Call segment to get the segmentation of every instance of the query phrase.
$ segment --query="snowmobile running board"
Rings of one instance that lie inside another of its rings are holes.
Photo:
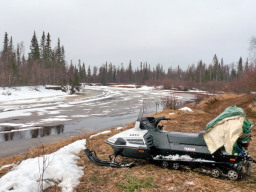
[[[97,156],[95,151],[87,149],[84,150],[85,153],[91,161],[98,165],[103,166],[105,166],[117,168],[130,168],[136,165],[133,162],[131,163],[126,164],[122,163],[115,162],[115,157],[113,158],[112,159],[110,155],[109,158],[110,156],[110,161],[106,161],[100,160]]]

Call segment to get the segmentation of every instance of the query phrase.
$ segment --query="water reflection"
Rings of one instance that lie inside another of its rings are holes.
[[[26,139],[31,138],[37,138],[46,136],[51,135],[60,134],[64,133],[64,125],[58,125],[54,126],[47,126],[37,129],[29,130],[25,131],[21,131],[9,132],[15,128],[11,127],[6,127],[1,130],[8,131],[7,133],[1,133],[0,135],[2,135],[0,138],[0,142],[14,140]]]
[[[13,140],[14,132],[8,134],[4,134],[4,137],[5,141],[12,140]]]
[[[30,132],[31,138],[35,138],[42,137],[55,134],[60,134],[64,132],[64,125],[58,125],[56,126],[45,126],[44,128],[40,129],[31,130]]]

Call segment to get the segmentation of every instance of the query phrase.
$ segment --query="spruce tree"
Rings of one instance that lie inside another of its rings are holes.
[[[16,57],[18,65],[22,64],[21,63],[21,49],[20,44],[17,44],[16,55]]]
[[[87,72],[88,81],[90,84],[91,78],[91,69],[89,64]]]
[[[13,46],[12,35],[9,41],[8,48],[9,54],[11,54],[15,51],[13,49],[15,48]]]
[[[46,41],[45,33],[44,30],[41,38],[40,47],[40,52],[41,58],[45,60],[46,59],[46,55],[45,51]]]
[[[36,60],[40,59],[40,52],[38,42],[35,31],[34,30],[34,34],[32,38],[30,48],[29,59]]]
[[[55,53],[55,57],[58,64],[61,64],[62,58],[61,54],[62,56],[62,50],[60,44],[60,40],[58,37],[57,47]]]
[[[212,79],[217,80],[215,81],[219,80],[219,64],[218,59],[216,55],[216,53],[213,58],[213,75]]]
[[[113,67],[113,73],[112,78],[114,83],[116,83],[117,78],[117,74],[115,64]]]
[[[3,53],[6,52],[8,52],[8,47],[9,43],[8,36],[7,32],[5,32],[4,41],[3,49]]]
[[[52,57],[51,41],[51,40],[49,32],[47,35],[45,49],[45,57],[47,61],[51,61]]]
[[[248,72],[249,70],[249,64],[248,57],[245,64],[245,72]]]
[[[61,59],[60,57],[61,61],[61,64],[64,65],[65,65],[65,50],[63,45],[61,48]]]
[[[243,70],[242,57],[239,58],[237,73],[239,77],[241,74],[242,76]]]
[[[85,82],[86,80],[86,72],[85,65],[83,62],[83,66],[82,64],[80,75],[81,73],[81,81]]]
[[[7,32],[5,32],[3,45],[3,49],[1,57],[1,59],[4,63],[5,62],[8,60],[8,51],[9,53],[8,49],[9,45],[9,41]]]
[[[8,49],[9,64],[8,64],[11,69],[12,72],[17,73],[16,57],[16,55],[14,49],[12,37],[11,37],[9,42]]]
[[[130,59],[127,71],[128,73],[128,82],[132,82],[132,63]]]

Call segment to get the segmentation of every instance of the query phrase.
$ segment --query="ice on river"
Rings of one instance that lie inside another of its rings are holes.
[[[81,92],[72,96],[59,90],[59,91],[47,89],[43,86],[32,87],[34,86],[10,88],[4,88],[0,87],[0,128],[4,131],[10,131],[9,129],[12,128],[11,132],[17,133],[15,136],[0,133],[0,142],[5,141],[21,139],[30,137],[29,128],[33,129],[36,127],[45,127],[54,126],[63,125],[65,130],[61,133],[68,135],[73,135],[78,134],[84,131],[95,131],[112,127],[123,126],[125,124],[136,120],[138,114],[143,102],[143,99],[154,99],[160,102],[162,98],[172,94],[172,91],[147,86],[137,87],[133,85],[100,86],[95,86],[83,85],[81,88]],[[184,96],[186,101],[192,98],[190,93]],[[18,137],[18,131],[26,131],[26,133]],[[181,99],[182,94],[178,93],[175,97]],[[156,111],[154,107],[152,114]],[[51,131],[48,132],[52,135]],[[162,110],[160,108],[156,110]]]

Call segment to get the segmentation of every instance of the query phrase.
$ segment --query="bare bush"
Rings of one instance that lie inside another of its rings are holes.
[[[38,150],[38,161],[39,177],[37,181],[38,183],[38,190],[39,192],[43,192],[44,190],[44,182],[48,183],[52,181],[48,178],[44,179],[46,169],[49,167],[53,160],[53,158],[51,159],[50,160],[48,155],[46,155],[46,154],[44,145],[42,144],[40,148]],[[56,183],[55,181],[54,183]]]
[[[164,109],[172,109],[176,110],[181,104],[180,99],[179,101],[173,92],[170,96],[166,96],[161,98],[161,104],[162,104]]]
[[[203,100],[204,100],[210,97],[211,96],[207,94],[203,94],[197,93],[199,94],[195,94],[195,103],[198,104]]]

